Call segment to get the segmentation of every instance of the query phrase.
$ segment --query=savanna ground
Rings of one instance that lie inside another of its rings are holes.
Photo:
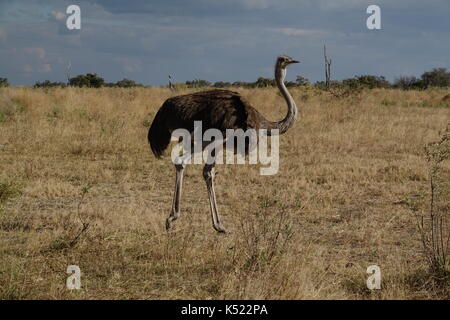
[[[147,130],[157,110],[167,97],[189,91],[172,92],[163,88],[107,89],[60,89],[2,88],[0,96],[0,299],[367,299],[449,299],[449,286],[437,287],[430,283],[414,212],[428,211],[430,192],[428,166],[424,151],[425,144],[439,140],[440,133],[450,122],[450,103],[442,99],[450,90],[405,91],[389,90],[370,90],[344,98],[313,90],[293,89],[293,95],[301,111],[295,126],[280,138],[280,171],[274,176],[259,176],[259,165],[218,165],[216,182],[219,210],[226,226],[235,232],[228,234],[216,234],[211,225],[208,200],[200,165],[187,166],[181,203],[182,216],[168,234],[163,227],[171,206],[175,172],[169,156],[157,161],[151,153],[147,141]],[[271,120],[279,120],[285,115],[286,105],[275,89],[239,89],[261,113]],[[382,290],[369,291],[366,286],[367,266],[379,265],[382,273]],[[69,264],[81,267],[81,290],[68,290],[65,283]]]

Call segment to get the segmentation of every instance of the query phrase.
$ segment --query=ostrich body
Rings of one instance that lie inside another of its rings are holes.
[[[210,129],[218,129],[225,137],[226,129],[241,129],[245,131],[249,129],[266,129],[268,134],[274,129],[278,129],[280,134],[285,133],[293,124],[297,114],[297,107],[292,97],[285,86],[284,81],[287,66],[299,62],[287,56],[279,56],[275,65],[275,77],[277,85],[288,106],[288,112],[283,120],[274,122],[269,121],[247,102],[239,93],[227,90],[211,90],[173,97],[166,100],[157,113],[149,129],[148,138],[152,151],[156,157],[160,158],[170,142],[172,132],[177,129],[182,128],[187,130],[192,134],[194,130],[194,121],[202,121],[202,131]],[[203,176],[207,187],[214,230],[220,232],[226,232],[219,218],[214,187],[214,163],[204,165]],[[183,175],[185,164],[175,164],[176,172],[176,180],[175,189],[171,212],[166,221],[166,229],[169,230],[173,221],[179,217],[181,209],[179,205],[181,194]],[[203,145],[203,149],[207,146]]]

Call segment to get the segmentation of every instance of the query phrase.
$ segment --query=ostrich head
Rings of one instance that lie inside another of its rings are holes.
[[[290,57],[285,55],[282,55],[277,58],[275,66],[275,79],[277,83],[278,84],[282,84],[286,75],[286,67],[291,64],[298,63],[300,62]]]
[[[292,58],[288,56],[284,55],[277,57],[276,65],[276,69],[285,69],[288,65],[296,63],[299,63],[299,61],[295,60]]]

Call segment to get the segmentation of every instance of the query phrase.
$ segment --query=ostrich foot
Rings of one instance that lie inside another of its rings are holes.
[[[219,225],[213,225],[214,229],[219,233],[228,233],[228,234],[232,233],[232,230],[224,228],[222,224],[217,224]]]
[[[165,223],[166,231],[169,231],[172,227],[172,222],[177,219],[173,217],[168,217],[166,220],[166,225]]]

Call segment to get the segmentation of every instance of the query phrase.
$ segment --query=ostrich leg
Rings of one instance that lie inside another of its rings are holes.
[[[217,210],[217,206],[215,193],[214,188],[214,180],[215,174],[214,169],[215,163],[210,164],[206,164],[203,170],[203,176],[205,180],[208,192],[209,199],[212,218],[213,226],[216,231],[223,233],[227,232],[225,228],[222,226]]]
[[[184,163],[180,164],[175,165],[176,171],[176,181],[173,201],[170,215],[169,216],[166,221],[166,230],[170,230],[172,222],[178,218],[180,214],[180,208],[179,204],[181,195],[183,176],[185,165]]]

